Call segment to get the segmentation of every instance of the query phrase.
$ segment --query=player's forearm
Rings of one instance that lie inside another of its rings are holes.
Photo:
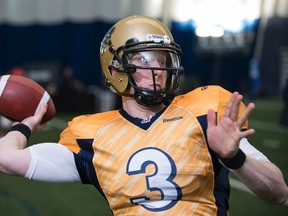
[[[47,108],[47,104],[43,104],[35,115],[25,119],[20,123],[14,125],[10,130],[4,137],[0,139],[0,172],[13,175],[17,175],[24,176],[28,169],[31,160],[31,156],[30,151],[26,148],[27,142],[31,134],[31,132],[39,130],[45,127],[45,124],[40,125],[42,118],[46,112]]]
[[[287,200],[288,196],[288,189],[281,172],[276,166],[269,162],[265,161],[260,161],[250,158],[252,157],[247,157],[246,161],[240,169],[234,170],[234,172],[246,185],[252,191],[260,198],[267,202],[275,204],[283,204]]]
[[[26,147],[27,141],[26,137],[20,132],[18,131],[11,131],[5,136],[0,139],[0,172],[7,174],[14,175],[24,175],[27,169],[29,164],[30,158],[29,152],[23,149]]]

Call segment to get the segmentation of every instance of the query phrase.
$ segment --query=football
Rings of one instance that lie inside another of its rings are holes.
[[[46,90],[39,84],[33,80],[29,78],[23,76],[15,75],[4,75],[0,77],[0,115],[4,116],[12,121],[21,121],[26,118],[35,114],[43,103],[48,103],[47,111],[42,120],[42,123],[46,122],[52,119],[56,114],[56,110],[53,102],[50,96]]]

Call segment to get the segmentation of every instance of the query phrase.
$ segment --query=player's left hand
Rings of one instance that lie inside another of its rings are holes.
[[[242,115],[238,118],[240,104],[243,98],[244,97],[237,92],[234,92],[229,101],[226,108],[223,116],[216,125],[216,118],[215,111],[211,109],[208,110],[207,116],[208,126],[207,131],[208,143],[211,149],[217,153],[220,156],[224,158],[232,158],[237,152],[239,148],[239,141],[243,138],[251,135],[256,131],[253,129],[249,129],[242,131],[241,129],[248,117],[251,112],[255,107],[254,103],[250,103],[246,108]]]

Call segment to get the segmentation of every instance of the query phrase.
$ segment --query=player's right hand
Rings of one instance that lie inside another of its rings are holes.
[[[41,124],[41,121],[43,117],[47,111],[47,104],[42,104],[40,108],[37,113],[33,116],[31,116],[25,119],[20,123],[22,123],[26,125],[30,128],[32,132],[35,132],[41,130],[46,127],[46,123]]]

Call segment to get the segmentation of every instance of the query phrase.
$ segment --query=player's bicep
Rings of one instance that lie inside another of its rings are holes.
[[[78,173],[73,154],[69,149],[62,145],[59,145],[55,143],[43,143],[41,144],[33,145],[28,148],[31,154],[31,159],[29,167],[25,175],[25,177],[30,179],[43,181],[54,182],[79,182],[81,181]]]

